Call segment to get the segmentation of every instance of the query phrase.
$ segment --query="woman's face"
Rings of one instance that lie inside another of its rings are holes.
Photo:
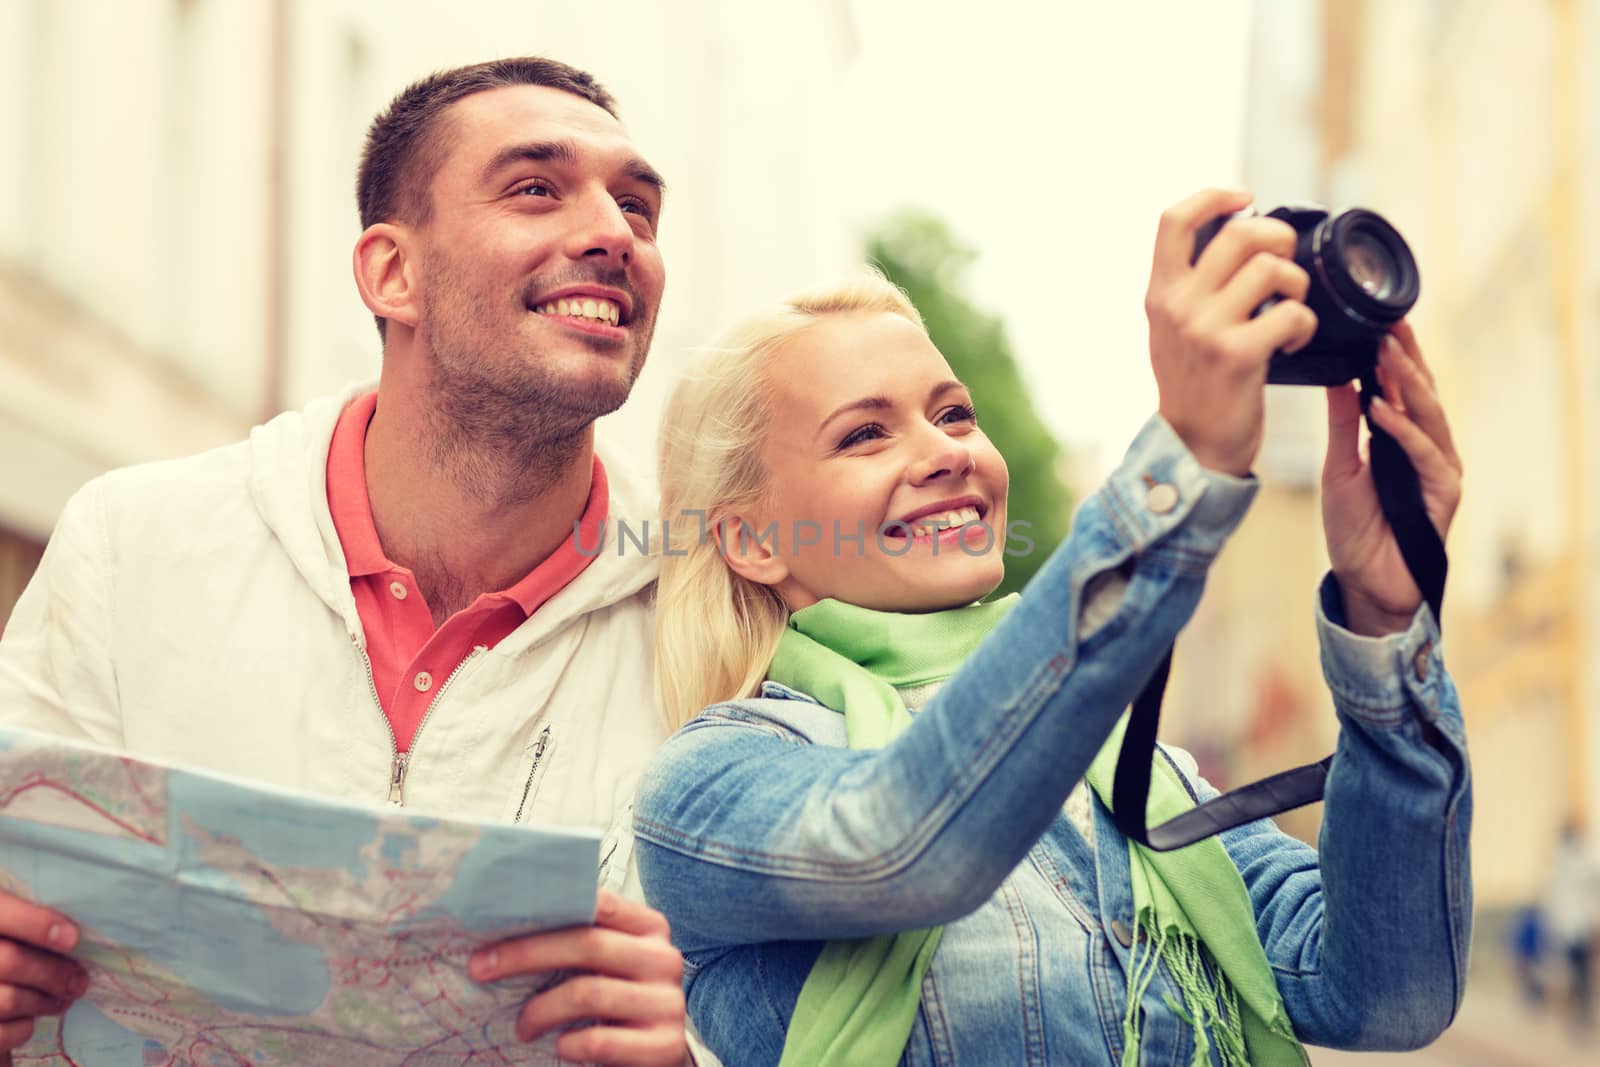
[[[747,535],[727,550],[762,557],[760,574],[740,571],[776,588],[792,611],[828,597],[873,609],[906,612],[939,610],[971,603],[992,591],[1003,578],[1008,472],[1002,457],[978,427],[969,394],[920,326],[892,313],[854,312],[824,315],[770,358],[767,378],[774,411],[763,456],[770,477],[768,498],[756,516],[744,516],[766,540],[764,548]],[[776,523],[776,546],[769,532]]]

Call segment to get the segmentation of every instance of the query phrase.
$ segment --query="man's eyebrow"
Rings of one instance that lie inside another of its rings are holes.
[[[666,182],[659,172],[641,158],[635,157],[627,162],[624,166],[623,173],[628,177],[643,184],[651,186],[656,192],[658,196],[664,195],[666,191]]]
[[[555,162],[571,166],[578,161],[579,151],[571,141],[541,141],[522,143],[508,146],[496,154],[484,168],[480,180],[489,183],[499,171],[518,162]],[[665,192],[665,181],[657,171],[641,158],[633,157],[623,164],[622,172],[626,177],[650,186],[660,195]]]
[[[892,410],[895,404],[889,397],[879,395],[860,398],[842,405],[827,416],[819,426],[818,435],[831,423],[840,416],[855,411],[875,411]],[[949,391],[967,389],[966,385],[958,380],[951,379],[938,384],[931,389],[929,395],[930,403]]]
[[[508,146],[499,151],[484,168],[481,178],[486,182],[502,169],[521,161],[544,162],[558,162],[569,165],[576,161],[577,153],[571,142],[559,141],[527,142]]]

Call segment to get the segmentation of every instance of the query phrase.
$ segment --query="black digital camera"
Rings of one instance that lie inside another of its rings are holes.
[[[1266,216],[1286,221],[1297,233],[1294,261],[1311,276],[1305,302],[1318,317],[1318,327],[1309,344],[1292,353],[1276,352],[1269,362],[1268,384],[1335,386],[1364,376],[1374,371],[1382,338],[1414,305],[1420,293],[1420,278],[1415,258],[1397,230],[1377,213],[1353,208],[1334,216],[1318,205],[1290,205],[1271,210]],[[1194,258],[1200,253],[1231,216],[1219,216],[1197,230]],[[1276,300],[1270,300],[1257,309],[1258,314]]]

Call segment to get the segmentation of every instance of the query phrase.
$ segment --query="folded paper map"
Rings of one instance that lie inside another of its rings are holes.
[[[51,906],[78,922],[83,938],[74,954],[90,971],[89,991],[64,1017],[43,1019],[16,1063],[298,1065],[553,1064],[553,1038],[528,1046],[514,1038],[515,1016],[542,978],[478,985],[465,974],[468,953],[493,940],[593,920],[600,834],[427,817],[396,808],[370,808],[151,762],[38,734],[0,728],[0,890]]]

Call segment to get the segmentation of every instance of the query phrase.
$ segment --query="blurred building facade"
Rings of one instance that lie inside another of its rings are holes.
[[[1256,5],[1246,174],[1262,206],[1292,200],[1370,206],[1394,222],[1412,245],[1423,271],[1423,297],[1412,316],[1443,395],[1466,470],[1465,499],[1450,536],[1451,570],[1444,624],[1448,660],[1461,690],[1474,762],[1476,875],[1480,903],[1494,906],[1537,896],[1559,824],[1569,815],[1600,822],[1600,652],[1594,624],[1600,603],[1600,528],[1597,524],[1600,298],[1593,189],[1600,187],[1600,85],[1591,58],[1600,48],[1600,4],[1571,0],[1506,4],[1488,0],[1396,4],[1298,0]],[[1198,618],[1180,646],[1171,718],[1196,721],[1199,747],[1244,755],[1216,764],[1224,779],[1239,782],[1328,752],[1336,735],[1309,625],[1312,588],[1326,565],[1315,484],[1325,438],[1324,400],[1316,390],[1273,390],[1259,501],[1214,573]],[[1317,809],[1289,819],[1293,831],[1314,840]]]
[[[63,502],[85,481],[108,468],[195,451],[240,438],[255,422],[353,380],[376,378],[381,349],[350,275],[350,251],[358,232],[353,179],[366,125],[400,88],[434,70],[506,55],[546,54],[592,71],[618,98],[623,121],[670,185],[660,236],[670,278],[650,362],[630,402],[602,431],[649,462],[664,388],[685,349],[706,342],[731,314],[860,260],[833,189],[839,78],[858,48],[848,0],[830,0],[791,11],[727,0],[694,0],[668,5],[632,0],[604,8],[473,0],[449,8],[419,0],[12,0],[0,6],[0,142],[14,147],[0,156],[0,624],[33,567]]]

